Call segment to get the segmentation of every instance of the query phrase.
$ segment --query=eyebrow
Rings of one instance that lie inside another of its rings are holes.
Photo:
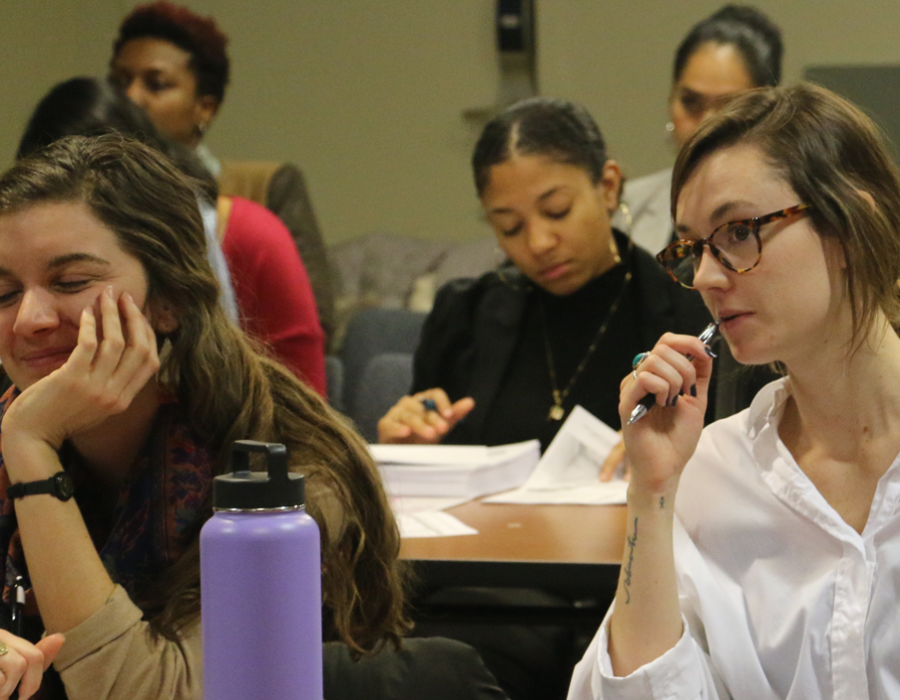
[[[734,200],[725,202],[714,209],[709,218],[711,228],[714,222],[723,218],[731,211],[738,207],[750,204],[747,200]],[[675,224],[675,231],[678,233],[689,233],[692,229],[684,224]]]
[[[73,263],[85,262],[107,266],[111,265],[109,261],[98,256],[87,253],[73,253],[57,256],[51,259],[47,267],[51,269],[58,269]]]
[[[560,185],[550,189],[538,196],[538,201],[544,201],[564,188],[564,185]],[[497,207],[489,210],[489,214],[499,214],[512,213],[514,209],[506,207]]]
[[[88,253],[73,253],[53,257],[47,265],[47,268],[51,270],[57,270],[74,263],[85,262],[100,265],[106,267],[110,267],[111,263],[105,259]],[[0,267],[0,277],[15,277],[15,274],[9,269],[4,267]]]

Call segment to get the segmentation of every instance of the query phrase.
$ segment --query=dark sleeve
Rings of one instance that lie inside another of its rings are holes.
[[[423,326],[419,345],[415,354],[414,366],[413,393],[436,387],[444,389],[452,402],[469,395],[468,379],[474,353],[472,321],[482,293],[481,280],[460,279],[450,281],[438,291],[433,308]]]
[[[287,227],[304,263],[315,297],[319,319],[328,342],[334,329],[334,297],[329,266],[323,239],[309,196],[304,177],[298,167],[289,163],[283,165],[276,170],[269,183],[266,205]]]

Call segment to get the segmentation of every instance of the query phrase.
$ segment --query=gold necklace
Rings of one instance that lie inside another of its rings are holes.
[[[632,272],[628,269],[621,287],[607,314],[599,328],[585,355],[576,369],[564,390],[559,392],[547,327],[543,302],[539,299],[539,310],[550,376],[553,404],[548,413],[547,420],[560,421],[565,415],[565,410],[562,405],[581,375],[607,329],[619,305],[632,278]]]

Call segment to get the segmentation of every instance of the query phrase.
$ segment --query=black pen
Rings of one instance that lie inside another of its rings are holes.
[[[648,393],[640,400],[627,421],[627,426],[635,423],[644,417],[657,400],[655,394]],[[706,346],[710,343],[717,333],[721,320],[717,320],[707,326],[707,327],[698,337]],[[693,360],[693,355],[687,355],[687,360]],[[707,351],[714,357],[710,351]]]
[[[12,599],[10,602],[10,631],[15,635],[19,637],[23,637],[23,626],[24,610],[26,598],[24,577],[20,575],[15,578],[12,593]],[[17,686],[10,696],[9,700],[18,700],[19,695]]]
[[[25,585],[23,576],[16,576],[13,588],[13,599],[10,604],[11,614],[11,631],[15,636],[23,637],[23,623],[25,600]]]

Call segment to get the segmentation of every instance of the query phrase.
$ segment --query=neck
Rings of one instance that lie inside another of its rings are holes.
[[[840,452],[859,444],[860,440],[868,440],[900,430],[900,374],[900,339],[882,316],[856,350],[850,353],[846,347],[823,352],[806,364],[788,367],[789,384],[792,400],[785,413],[786,428],[807,439],[825,445],[831,444]]]
[[[155,379],[147,383],[135,397],[126,411],[108,418],[98,425],[73,437],[70,441],[82,458],[88,469],[105,487],[117,490],[124,482],[132,465],[150,433],[158,410],[162,402],[158,386]]]

